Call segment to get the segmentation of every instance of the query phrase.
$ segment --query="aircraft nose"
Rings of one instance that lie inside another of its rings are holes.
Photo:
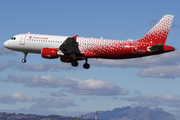
[[[8,41],[6,41],[3,43],[4,47],[8,48],[9,44]]]

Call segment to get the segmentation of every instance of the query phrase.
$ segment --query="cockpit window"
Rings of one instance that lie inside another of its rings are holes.
[[[16,38],[17,37],[12,37],[11,40],[15,40]]]

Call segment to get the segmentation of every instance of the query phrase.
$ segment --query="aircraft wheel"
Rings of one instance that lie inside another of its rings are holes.
[[[77,61],[73,61],[72,63],[71,61],[71,65],[75,67],[79,66],[78,65],[78,62]]]
[[[22,59],[22,63],[25,63],[26,61],[26,59]]]
[[[87,63],[86,62],[83,66],[85,69],[89,69],[90,67],[91,66]]]

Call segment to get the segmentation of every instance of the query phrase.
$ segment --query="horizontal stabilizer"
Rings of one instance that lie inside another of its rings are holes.
[[[149,51],[154,52],[161,50],[165,50],[163,48],[163,44],[157,44],[148,48]]]
[[[154,52],[159,51],[163,51],[167,52],[174,51],[176,49],[173,47],[161,44],[156,44],[156,45],[149,47],[148,48],[149,51]]]

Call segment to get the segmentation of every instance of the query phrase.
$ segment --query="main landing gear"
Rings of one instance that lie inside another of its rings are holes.
[[[26,61],[26,57],[28,53],[26,52],[24,52],[24,59],[22,59],[22,63],[25,63]]]
[[[90,66],[87,62],[87,58],[84,60],[86,61],[83,66],[85,70],[86,69],[89,69],[90,67]],[[71,62],[71,65],[75,67],[79,66],[78,65],[78,64],[77,60],[73,60],[75,61]]]
[[[71,63],[72,66],[77,67],[78,65],[78,64],[77,60],[75,60],[72,62]]]
[[[90,66],[87,62],[87,58],[84,60],[86,61],[83,66],[85,69],[89,69],[90,67]]]

